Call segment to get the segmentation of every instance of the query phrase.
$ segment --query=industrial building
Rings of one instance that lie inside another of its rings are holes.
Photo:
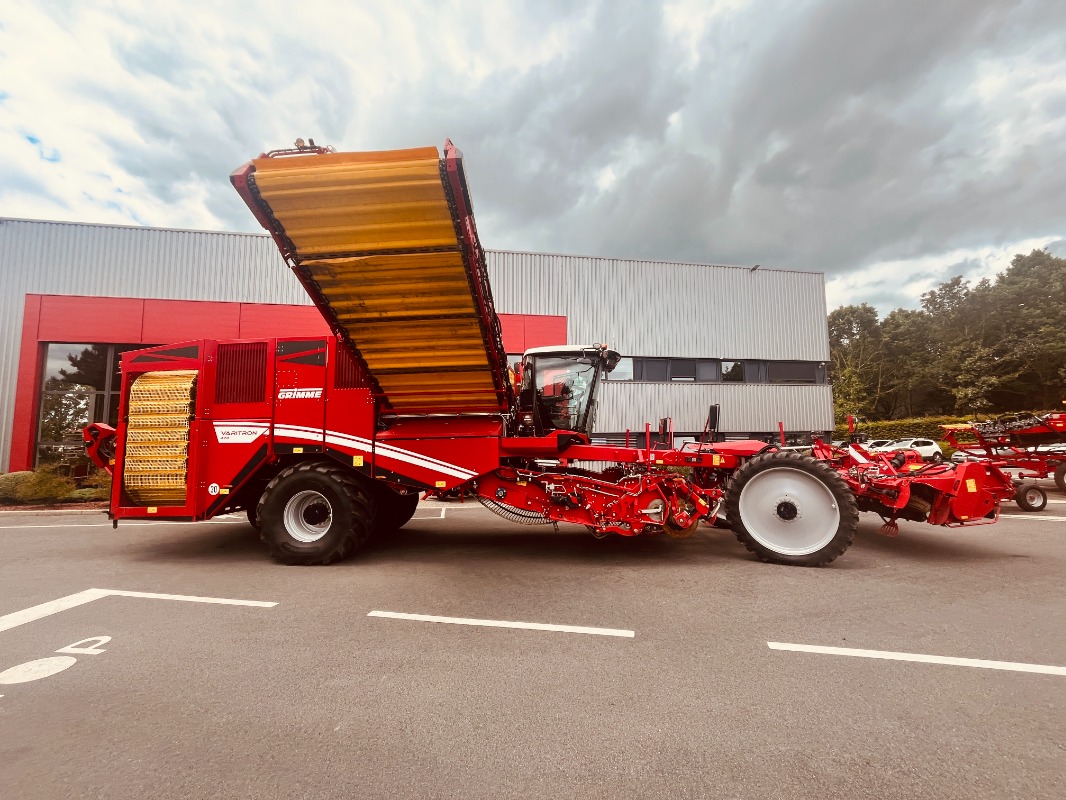
[[[604,387],[596,427],[599,440],[643,442],[644,423],[671,416],[676,437],[698,437],[713,403],[721,406],[720,432],[728,438],[775,438],[781,426],[792,438],[833,429],[832,395],[826,376],[829,351],[823,274],[774,269],[487,250],[489,273],[506,349],[513,359],[530,346],[605,342],[625,356]],[[80,448],[80,428],[90,421],[117,421],[118,355],[126,350],[193,339],[320,335],[328,329],[266,234],[224,233],[0,218],[0,472],[28,469],[43,461],[73,461]]]

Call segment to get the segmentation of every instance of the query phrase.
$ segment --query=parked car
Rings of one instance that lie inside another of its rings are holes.
[[[897,452],[903,450],[916,450],[925,460],[937,463],[943,461],[943,453],[939,445],[934,440],[918,438],[908,438],[897,440],[875,449],[879,452]]]
[[[888,439],[876,439],[866,442],[863,446],[866,450],[871,451],[877,450],[892,443],[892,440]]]

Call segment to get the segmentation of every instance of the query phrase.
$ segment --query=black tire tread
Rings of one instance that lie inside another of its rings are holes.
[[[1017,505],[1023,510],[1029,512],[1039,512],[1044,510],[1047,505],[1047,496],[1045,491],[1040,487],[1034,483],[1023,483],[1018,486],[1014,499]],[[1032,504],[1026,499],[1025,494],[1029,491],[1035,489],[1040,493],[1041,499],[1037,504]]]
[[[838,473],[821,461],[810,456],[792,451],[777,451],[753,457],[734,472],[726,488],[725,501],[725,513],[738,540],[763,562],[802,566],[825,566],[841,555],[852,545],[858,527],[859,513],[855,498],[850,488]],[[743,488],[752,477],[762,471],[763,465],[769,462],[797,467],[821,479],[837,499],[841,521],[837,536],[821,550],[804,556],[783,556],[770,552],[752,538],[744,528],[739,508],[739,501]]]
[[[1054,477],[1055,482],[1060,491],[1066,493],[1066,462],[1062,462],[1055,468]]]
[[[401,528],[413,517],[419,502],[419,494],[415,492],[404,495],[399,494],[387,486],[375,484],[374,489],[374,499],[376,510],[376,518],[374,528],[375,533],[391,533]]]
[[[334,480],[352,504],[357,516],[365,520],[362,536],[354,529],[339,538],[333,547],[311,559],[301,558],[296,554],[279,548],[268,538],[261,523],[259,527],[260,540],[274,560],[287,565],[326,565],[349,558],[369,536],[374,524],[375,508],[367,492],[343,467],[325,462],[305,461],[281,470],[267,485],[257,504],[256,517],[262,523],[264,507],[279,484],[292,475],[308,472],[313,472]]]

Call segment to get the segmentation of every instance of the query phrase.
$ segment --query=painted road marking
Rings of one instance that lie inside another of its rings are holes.
[[[51,656],[20,664],[0,672],[0,685],[6,685],[30,682],[51,676],[68,668],[76,663],[77,659],[71,656]]]
[[[367,616],[440,623],[476,626],[511,628],[587,634],[634,638],[636,632],[628,630],[511,621],[447,617],[373,610]]]
[[[59,523],[44,525],[2,525],[0,529],[10,529],[57,528],[112,528],[112,522],[104,523],[70,524]],[[182,522],[166,521],[135,522],[121,521],[121,527],[147,526],[174,526],[184,524],[191,524],[187,520]],[[247,519],[214,518],[203,522],[218,524],[233,524],[240,523],[248,525]]]
[[[1037,513],[1019,514],[1004,514],[1000,513],[1000,519],[1023,519],[1047,521],[1066,521],[1066,516],[1050,516]]]
[[[260,607],[275,607],[277,602],[166,594],[107,589],[92,588],[80,592],[19,611],[0,616],[0,632],[2,632],[105,597],[115,596],[232,605]]]
[[[968,667],[1059,675],[1066,675],[1066,667],[1013,662],[996,661],[909,653],[809,645],[774,642],[766,642],[770,649],[889,660],[907,661]]]
[[[95,655],[107,652],[101,646],[111,641],[111,636],[98,636],[83,639],[59,649],[54,652],[67,655],[43,658],[13,666],[0,672],[0,684],[15,684],[31,682],[49,677],[65,670],[78,661],[69,654],[88,654]]]

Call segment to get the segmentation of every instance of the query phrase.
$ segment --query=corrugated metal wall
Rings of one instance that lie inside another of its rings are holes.
[[[829,353],[824,284],[822,273],[612,259],[495,251],[487,255],[497,312],[566,314],[571,343],[605,342],[626,356],[712,357],[781,360],[828,361]]]
[[[604,341],[625,355],[689,356],[827,361],[829,353],[822,274],[814,273],[507,252],[490,251],[486,254],[498,313],[566,315],[570,343]],[[303,304],[310,302],[266,235],[205,232],[84,224],[0,219],[0,440],[0,471],[7,470],[25,294],[30,293]],[[616,384],[606,387],[598,428],[615,431],[672,414],[677,426],[701,427],[708,403],[722,402],[725,430],[771,430],[785,411],[789,430],[822,429],[832,425],[829,387]]]
[[[746,433],[777,431],[777,422],[783,422],[786,431],[801,432],[832,430],[833,426],[832,394],[830,385],[652,383],[608,382],[603,385],[596,423],[596,431],[619,432],[628,429],[642,434],[645,422],[650,422],[654,431],[660,418],[673,417],[675,431],[702,432],[710,405],[717,403],[721,409],[719,430],[731,432]]]

